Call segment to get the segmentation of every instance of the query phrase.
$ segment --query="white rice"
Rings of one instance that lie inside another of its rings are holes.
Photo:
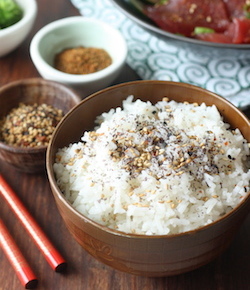
[[[123,232],[150,235],[158,235],[179,233],[195,229],[213,222],[230,211],[244,199],[249,193],[250,172],[248,163],[249,151],[249,145],[238,129],[233,131],[229,130],[229,125],[224,123],[216,107],[169,101],[164,99],[155,105],[139,100],[133,101],[133,97],[129,96],[123,103],[123,108],[112,109],[97,118],[98,127],[93,132],[85,132],[82,138],[82,142],[71,144],[67,147],[60,149],[57,154],[54,169],[59,187],[76,210],[93,220],[103,225]]]

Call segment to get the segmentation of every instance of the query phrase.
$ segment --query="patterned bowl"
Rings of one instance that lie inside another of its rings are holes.
[[[79,104],[68,114],[64,118],[56,129],[48,148],[46,165],[51,188],[60,213],[71,234],[85,250],[98,260],[116,269],[133,274],[154,277],[175,275],[195,269],[210,262],[227,249],[249,211],[250,207],[250,194],[245,198],[236,208],[213,223],[195,230],[180,234],[149,236],[144,235],[128,234],[115,230],[110,229],[91,220],[74,209],[59,189],[53,168],[56,153],[58,149],[78,141],[85,130],[93,130],[95,117],[113,108],[121,106],[123,100],[131,95],[144,101],[148,100],[154,103],[160,100],[165,96],[180,102],[186,101],[200,103],[204,102],[208,105],[215,104],[226,121],[234,128],[238,127],[250,143],[250,124],[248,119],[235,107],[223,98],[203,89],[187,84],[173,82],[155,81],[135,81],[114,86],[93,94]]]
[[[160,29],[130,5],[131,1],[147,1],[145,0],[120,0],[104,1],[98,0],[98,5],[93,10],[93,1],[88,0],[82,5],[83,0],[78,0],[73,3],[83,15],[88,15],[92,17],[97,17],[101,15],[103,21],[110,23],[110,15],[112,15],[112,23],[125,36],[129,50],[129,56],[127,60],[128,65],[138,74],[141,79],[168,80],[190,83],[204,88],[220,95],[226,98],[239,108],[244,109],[250,105],[249,75],[250,69],[249,54],[250,44],[226,45],[219,43],[210,43],[169,33]],[[205,1],[207,6],[210,1]],[[192,2],[190,1],[183,1],[186,3]]]

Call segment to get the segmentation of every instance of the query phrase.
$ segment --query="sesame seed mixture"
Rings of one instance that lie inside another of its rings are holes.
[[[56,126],[62,118],[63,114],[62,110],[58,109],[46,104],[34,104],[28,105],[21,103],[17,107],[11,110],[0,122],[0,140],[6,144],[20,147],[33,147],[44,146],[48,145],[49,141],[54,130]]]
[[[72,144],[58,151],[54,168],[59,186],[67,198],[77,210],[94,220],[109,227],[126,232],[150,235],[176,233],[190,230],[212,222],[232,209],[245,197],[249,194],[250,171],[248,162],[249,152],[249,146],[238,129],[229,131],[229,126],[224,123],[215,106],[209,107],[202,105],[170,101],[166,98],[154,105],[149,102],[134,101],[131,95],[123,104],[124,109],[118,108],[102,115],[97,118],[98,125],[94,131],[85,132],[81,142]]]

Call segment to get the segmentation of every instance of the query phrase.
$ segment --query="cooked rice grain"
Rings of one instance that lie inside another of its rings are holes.
[[[244,199],[249,193],[250,172],[249,167],[249,145],[238,129],[231,131],[228,124],[224,123],[216,107],[170,101],[164,99],[155,105],[139,100],[133,101],[133,96],[129,96],[123,103],[123,108],[112,109],[97,118],[97,126],[94,131],[84,133],[82,141],[61,149],[57,153],[54,168],[58,184],[65,196],[79,212],[102,225],[128,233],[152,235],[175,234],[195,229],[213,222],[230,211]]]

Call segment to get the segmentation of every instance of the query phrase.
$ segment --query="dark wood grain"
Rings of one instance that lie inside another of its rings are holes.
[[[48,182],[46,173],[34,175],[22,173],[1,162],[0,171],[32,214],[54,244],[64,256],[68,263],[68,270],[62,274],[53,272],[19,222],[0,197],[0,216],[6,225],[28,261],[33,268],[39,280],[38,289],[53,290],[57,289],[62,290],[96,290],[100,289],[105,290],[113,289],[136,290],[166,289],[175,290],[194,290],[198,289],[207,290],[246,290],[250,289],[250,215],[245,221],[230,248],[221,256],[211,263],[195,271],[178,276],[162,278],[152,278],[138,277],[113,270],[97,261],[84,251],[70,235],[61,218],[55,204]],[[27,40],[15,51],[9,55],[0,59],[0,85],[19,79],[39,76],[30,59],[29,52],[30,41],[35,32],[47,23],[60,18],[79,14],[69,0],[65,1],[56,0],[52,1],[43,0],[37,1],[39,8],[35,26]],[[23,288],[2,251],[0,249],[0,290],[19,290]],[[138,79],[137,75],[127,66],[116,83]],[[250,110],[245,112],[250,117]]]

